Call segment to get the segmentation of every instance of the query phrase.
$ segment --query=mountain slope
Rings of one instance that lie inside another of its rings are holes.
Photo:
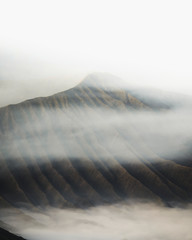
[[[24,238],[17,236],[1,228],[0,229],[0,236],[1,240],[24,240]]]
[[[166,136],[167,142],[162,144],[162,136],[150,131],[150,126],[158,130],[158,125],[154,122],[156,111],[161,117],[172,111],[170,106],[161,102],[155,105],[151,102],[146,103],[122,88],[111,88],[94,75],[90,75],[86,80],[74,88],[46,98],[32,99],[16,105],[11,105],[0,109],[0,137],[1,141],[0,152],[1,167],[0,172],[0,207],[40,206],[69,207],[86,207],[100,204],[116,202],[128,199],[148,199],[169,204],[175,202],[190,202],[192,198],[192,174],[190,153],[182,145],[182,151],[171,144],[173,139]],[[183,157],[187,159],[187,164],[175,161],[175,157],[168,157],[173,150],[181,152]],[[167,155],[162,151],[168,148]],[[157,143],[154,145],[154,138]],[[147,129],[147,139],[145,139]]]

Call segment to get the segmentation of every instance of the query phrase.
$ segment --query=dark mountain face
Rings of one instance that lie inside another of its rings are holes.
[[[24,238],[17,236],[1,228],[0,229],[0,236],[1,240],[24,240]]]
[[[15,105],[11,105],[0,109],[0,137],[1,141],[0,152],[0,207],[28,207],[32,208],[37,206],[72,207],[86,207],[122,201],[126,199],[146,199],[167,204],[192,201],[192,170],[190,146],[190,139],[191,133],[189,129],[190,118],[187,109],[176,109],[176,105],[170,104],[163,100],[155,102],[134,96],[131,92],[120,88],[111,88],[98,81],[96,76],[89,76],[87,80],[74,88],[47,98],[38,98]]]

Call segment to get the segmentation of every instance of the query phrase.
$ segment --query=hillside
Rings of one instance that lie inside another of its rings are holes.
[[[0,239],[3,240],[24,240],[24,238],[17,236],[1,228],[0,229]]]
[[[111,88],[106,85],[104,79],[100,79],[95,75],[90,75],[79,85],[71,89],[46,98],[37,98],[14,105],[10,105],[0,109],[0,161],[1,165],[0,174],[0,207],[43,207],[47,206],[62,207],[86,207],[122,201],[126,199],[137,199],[155,201],[169,206],[180,202],[191,202],[192,196],[192,173],[191,156],[185,144],[181,145],[180,142],[175,142],[175,135],[160,135],[158,122],[163,119],[163,129],[166,121],[164,117],[172,113],[174,107],[166,102],[161,101],[154,103],[134,95],[131,91],[120,88]]]

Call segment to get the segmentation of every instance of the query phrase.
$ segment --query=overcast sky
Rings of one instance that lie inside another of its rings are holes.
[[[163,0],[159,1],[149,0],[67,0],[45,0],[16,0],[1,1],[0,17],[0,106],[18,102],[32,97],[49,95],[74,86],[88,74],[94,72],[108,72],[125,79],[128,83],[154,87],[192,95],[192,35],[191,31],[192,17],[192,1]]]

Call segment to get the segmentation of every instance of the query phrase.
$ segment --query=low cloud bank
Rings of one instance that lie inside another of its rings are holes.
[[[191,149],[192,137],[191,123],[192,119],[191,108],[185,107],[155,112],[151,111],[115,111],[101,108],[95,109],[83,108],[77,111],[72,108],[61,110],[54,110],[47,109],[45,114],[38,109],[34,109],[36,116],[41,116],[35,119],[28,119],[21,117],[19,112],[14,112],[15,124],[14,126],[1,135],[2,143],[1,148],[4,153],[5,158],[15,158],[15,148],[20,150],[23,157],[27,160],[30,155],[27,149],[31,149],[33,157],[43,159],[45,153],[50,159],[79,158],[84,158],[84,153],[81,149],[85,150],[88,158],[93,158],[93,154],[88,149],[90,148],[95,151],[100,159],[109,159],[112,155],[123,161],[132,161],[140,155],[150,160],[159,159],[160,156],[174,159],[182,157],[190,153]],[[32,114],[25,109],[26,116]]]
[[[25,215],[33,219],[33,221],[37,223],[30,226],[29,221],[23,221],[19,215],[11,215],[3,218],[3,221],[15,227],[16,231],[29,240],[61,240],[65,239],[74,240],[88,239],[99,240],[106,240],[110,239],[115,240],[151,240],[153,239],[160,240],[164,239],[169,240],[190,240],[192,233],[191,223],[192,213],[192,206],[188,206],[187,208],[168,208],[147,203],[130,203],[128,204],[120,204],[108,206],[104,206],[96,207],[84,210],[66,209],[48,209],[43,212],[33,212],[22,210]]]

